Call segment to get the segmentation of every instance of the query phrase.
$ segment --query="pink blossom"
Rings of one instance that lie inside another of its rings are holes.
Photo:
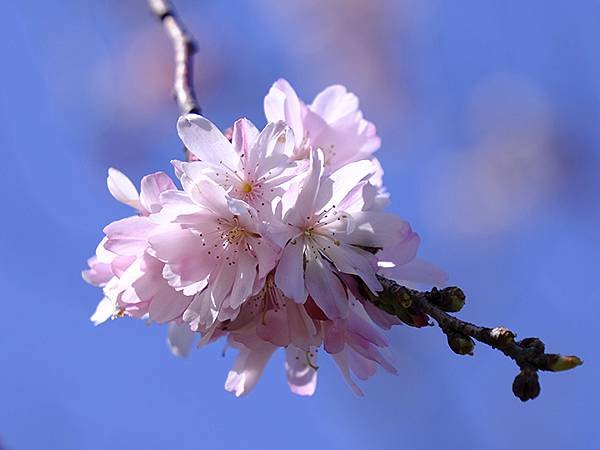
[[[116,199],[136,209],[139,215],[113,222],[104,229],[106,236],[99,245],[95,257],[89,260],[90,270],[82,272],[84,279],[92,284],[103,287],[105,296],[101,301],[91,319],[96,325],[116,315],[129,315],[135,317],[142,317],[148,314],[150,319],[159,322],[167,322],[179,317],[192,299],[171,288],[162,276],[164,264],[147,253],[149,236],[161,228],[149,219],[149,215],[161,209],[160,193],[176,189],[175,185],[166,174],[160,172],[144,177],[141,183],[141,191],[139,195],[133,184],[125,175],[115,169],[110,169],[107,181],[109,190]]]
[[[167,227],[164,232],[154,233],[150,238],[151,254],[165,264],[162,274],[170,286],[186,295],[193,295],[194,298],[182,317],[194,330],[205,331],[218,320],[228,320],[236,316],[241,305],[252,294],[260,290],[265,278],[275,265],[280,249],[267,237],[255,210],[245,202],[230,197],[222,187],[206,178],[193,183],[184,183],[184,191],[170,191],[162,195],[163,209],[156,219],[170,221],[175,228]]]
[[[351,162],[363,159],[371,159],[373,154],[380,146],[380,140],[376,133],[374,125],[364,119],[359,107],[358,98],[340,85],[330,86],[318,94],[310,105],[305,104],[286,80],[280,79],[272,85],[264,101],[264,108],[267,119],[272,122],[282,120],[290,125],[296,138],[296,145],[293,152],[294,159],[308,159],[312,148],[321,148],[324,154],[324,163],[328,172],[332,172]]]
[[[270,123],[260,133],[248,119],[240,119],[234,123],[231,142],[206,118],[192,113],[180,118],[178,122],[178,132],[185,145],[195,157],[193,162],[174,162],[179,177],[185,190],[189,191],[199,181],[208,178],[221,186],[233,198],[243,200],[260,213],[270,215],[272,200],[282,193],[281,185],[293,177],[294,173],[290,170],[295,164],[287,157],[294,147],[294,137],[291,129],[282,122]]]
[[[340,85],[327,88],[307,107],[286,81],[275,82],[264,102],[269,123],[261,132],[247,119],[236,120],[229,139],[206,118],[191,113],[180,118],[177,126],[180,137],[191,153],[190,162],[172,161],[181,190],[162,172],[143,177],[139,191],[125,175],[110,168],[107,183],[113,197],[137,211],[135,215],[110,223],[83,276],[86,281],[103,289],[104,295],[91,319],[96,325],[116,316],[143,318],[170,325],[166,343],[174,354],[185,357],[198,337],[199,347],[223,339],[238,353],[224,388],[238,396],[247,394],[257,383],[271,356],[281,348],[286,352],[284,368],[290,390],[297,395],[312,395],[316,390],[319,352],[331,355],[354,393],[363,395],[354,379],[364,380],[373,375],[378,366],[391,373],[397,373],[387,353],[388,342],[379,332],[399,323],[399,319],[376,308],[369,300],[381,290],[380,275],[416,282],[444,282],[445,274],[416,256],[421,239],[404,220],[383,211],[389,198],[382,184],[382,168],[372,154],[380,145],[374,126],[363,118],[356,97]]]
[[[323,176],[323,163],[321,150],[312,150],[311,163],[304,181],[298,189],[293,206],[287,210],[283,221],[290,226],[290,236],[283,250],[275,276],[276,285],[290,298],[299,303],[303,303],[309,294],[330,319],[344,318],[348,311],[348,300],[345,288],[337,272],[358,275],[374,293],[382,287],[376,278],[377,258],[366,249],[373,248],[378,249],[394,243],[408,226],[404,221],[392,215],[380,212],[362,210],[364,203],[361,187],[372,173],[372,165],[368,160],[348,164],[328,177]]]

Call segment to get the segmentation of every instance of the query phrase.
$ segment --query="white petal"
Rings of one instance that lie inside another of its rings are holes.
[[[185,146],[201,161],[217,166],[221,166],[232,171],[237,169],[240,164],[240,158],[233,146],[229,141],[214,124],[207,119],[199,115],[193,114],[187,114],[179,118],[177,125],[179,135]]]
[[[95,311],[90,319],[96,326],[103,323],[111,317],[115,311],[115,304],[112,300],[105,296],[98,304]]]
[[[107,186],[112,196],[118,201],[139,210],[141,209],[138,192],[134,185],[128,177],[118,170],[114,168],[108,168]]]

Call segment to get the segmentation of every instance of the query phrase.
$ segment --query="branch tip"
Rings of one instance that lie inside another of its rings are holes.
[[[465,294],[459,287],[449,287],[442,289],[434,288],[429,291],[420,291],[408,288],[379,275],[378,279],[384,288],[376,295],[370,292],[365,286],[361,286],[361,291],[369,301],[384,311],[397,317],[405,324],[415,327],[420,327],[428,324],[431,317],[447,337],[448,344],[452,351],[460,355],[473,355],[475,340],[500,351],[506,356],[514,360],[520,371],[513,383],[513,394],[523,401],[536,398],[540,391],[538,371],[549,371],[553,372],[570,370],[584,363],[579,357],[545,353],[545,345],[542,340],[536,337],[531,337],[516,341],[516,333],[503,326],[491,328],[475,325],[457,318],[447,313],[460,311],[465,303]]]

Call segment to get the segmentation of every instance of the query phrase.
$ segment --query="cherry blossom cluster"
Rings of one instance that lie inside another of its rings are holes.
[[[443,281],[444,274],[416,257],[420,239],[407,222],[385,211],[389,196],[382,185],[383,170],[373,154],[381,145],[373,124],[364,119],[356,96],[337,84],[325,89],[307,106],[285,80],[277,80],[264,99],[267,126],[260,131],[247,119],[238,119],[227,137],[207,118],[192,114],[181,116],[177,124],[178,134],[191,155],[189,161],[172,161],[181,189],[162,171],[143,177],[139,192],[125,174],[110,168],[107,187],[115,199],[133,208],[136,214],[109,224],[83,276],[86,281],[103,289],[104,295],[91,319],[96,325],[110,318],[126,316],[170,324],[168,342],[174,354],[186,355],[196,340],[199,347],[222,338],[239,352],[224,387],[239,397],[253,389],[272,354],[281,347],[286,351],[285,371],[291,391],[302,396],[315,393],[319,351],[331,355],[351,388],[359,395],[363,394],[353,378],[364,380],[375,373],[377,366],[395,374],[386,338],[380,333],[400,321],[377,308],[364,295],[368,291],[376,296],[382,288],[377,276],[431,283]]]

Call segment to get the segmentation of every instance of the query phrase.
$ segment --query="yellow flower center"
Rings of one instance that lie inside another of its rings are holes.
[[[241,189],[243,193],[247,194],[251,192],[252,190],[252,185],[247,182],[244,182],[242,185]]]

